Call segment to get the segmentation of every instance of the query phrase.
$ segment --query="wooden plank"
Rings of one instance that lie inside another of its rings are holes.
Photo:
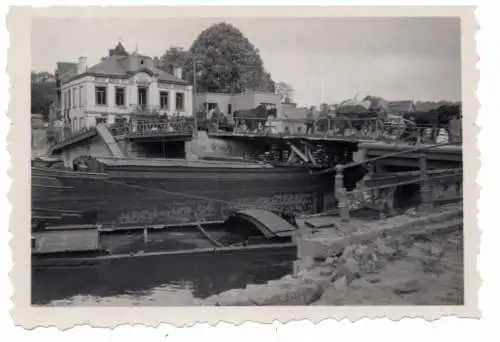
[[[36,215],[32,215],[31,219],[34,220],[45,221],[58,220],[62,220],[62,216],[52,216]]]
[[[61,209],[51,208],[46,208],[34,207],[30,210],[38,212],[51,212],[58,213],[73,214],[77,214],[81,215],[82,213],[82,211],[74,210]]]
[[[36,260],[35,267],[44,267],[70,265],[87,264],[89,261],[94,263],[101,261],[119,259],[125,259],[149,257],[160,256],[188,255],[193,254],[220,253],[227,253],[256,250],[270,250],[286,248],[296,248],[296,243],[266,243],[264,244],[242,246],[235,246],[207,248],[200,248],[184,250],[154,252],[140,253],[114,254],[91,257],[58,258],[47,259],[43,260]]]
[[[132,226],[128,225],[109,227],[111,226],[99,227],[98,230],[102,232],[109,232],[131,230],[143,230],[144,228],[161,230],[162,229],[176,228],[189,227],[195,227],[198,225],[217,225],[225,223],[225,220],[216,220],[212,221],[201,221],[181,223],[168,224],[154,225],[136,225]]]
[[[301,152],[295,145],[290,142],[287,142],[287,143],[290,147],[304,162],[308,162],[309,161],[308,157]]]
[[[45,228],[44,231],[59,231],[57,232],[68,230],[68,231],[85,230],[94,230],[99,231],[98,226],[97,226],[93,224],[72,224],[67,225],[52,225]]]
[[[318,229],[321,228],[333,227],[335,225],[334,222],[333,217],[327,217],[322,217],[312,218],[305,220],[305,224],[309,226],[310,227]]]
[[[36,184],[32,184],[31,187],[34,188],[51,189],[72,189],[75,187],[69,186],[51,185]]]
[[[214,238],[199,224],[196,226],[199,230],[204,236],[205,238],[211,242],[214,246],[219,247],[225,247]]]
[[[32,250],[33,253],[38,254],[42,254],[64,252],[72,252],[95,251],[99,250],[99,232],[96,230],[90,230],[86,230],[46,231],[33,233],[36,242],[35,246]]]

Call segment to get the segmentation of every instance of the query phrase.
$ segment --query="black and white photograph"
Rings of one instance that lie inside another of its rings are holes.
[[[30,302],[33,307],[304,306],[373,306],[380,305],[465,306],[464,252],[463,143],[462,116],[476,115],[463,110],[462,19],[458,16],[270,17],[77,17],[32,18],[31,27],[31,211]]]

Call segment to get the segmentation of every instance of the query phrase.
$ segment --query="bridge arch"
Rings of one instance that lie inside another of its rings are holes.
[[[231,216],[229,220],[236,220],[240,222],[244,222],[248,225],[256,228],[267,238],[280,238],[292,236],[297,229],[293,224],[271,211],[260,209],[248,209],[246,210],[241,210],[237,211]]]

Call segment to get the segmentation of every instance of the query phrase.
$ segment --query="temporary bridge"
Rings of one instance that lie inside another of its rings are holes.
[[[297,228],[287,221],[281,217],[270,211],[261,209],[249,209],[247,210],[243,210],[237,211],[234,215],[234,217],[240,218],[245,220],[251,223],[259,229],[263,234],[266,238],[277,237],[290,237]]]

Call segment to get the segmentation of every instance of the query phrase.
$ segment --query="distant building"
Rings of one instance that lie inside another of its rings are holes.
[[[200,111],[207,112],[218,106],[224,114],[233,115],[235,111],[252,109],[264,104],[268,108],[276,109],[276,117],[271,124],[277,132],[283,132],[287,130],[291,132],[300,132],[305,130],[305,120],[307,113],[306,108],[299,107],[294,103],[285,104],[281,102],[280,95],[268,92],[250,91],[235,94],[213,93],[197,93],[195,97],[196,108]]]
[[[232,115],[234,111],[252,109],[257,107],[262,104],[272,108],[276,108],[278,117],[280,117],[281,111],[280,105],[281,103],[279,95],[272,93],[253,91],[234,94],[214,93],[197,93],[195,97],[195,103],[198,111],[209,111],[217,106],[218,106],[221,111],[226,114]]]
[[[407,113],[414,112],[415,110],[415,105],[413,101],[407,100],[409,101],[389,101],[387,102],[388,112],[389,114],[398,115],[403,115]]]
[[[176,69],[173,75],[157,68],[152,58],[135,53],[128,53],[120,42],[114,49],[109,49],[108,56],[102,58],[99,64],[88,67],[86,57],[80,57],[77,63],[57,62],[56,79],[57,93],[56,106],[56,116],[62,116],[66,125],[70,127],[71,131],[76,131],[95,126],[98,121],[104,120],[108,123],[114,123],[118,117],[129,119],[133,115],[166,115],[177,114],[185,116],[192,116],[192,86],[182,79],[182,69]]]
[[[305,120],[307,117],[307,108],[303,107],[299,107],[295,104],[281,104],[281,110],[282,116],[275,120],[276,131],[281,132],[300,133],[305,132],[306,128]]]

